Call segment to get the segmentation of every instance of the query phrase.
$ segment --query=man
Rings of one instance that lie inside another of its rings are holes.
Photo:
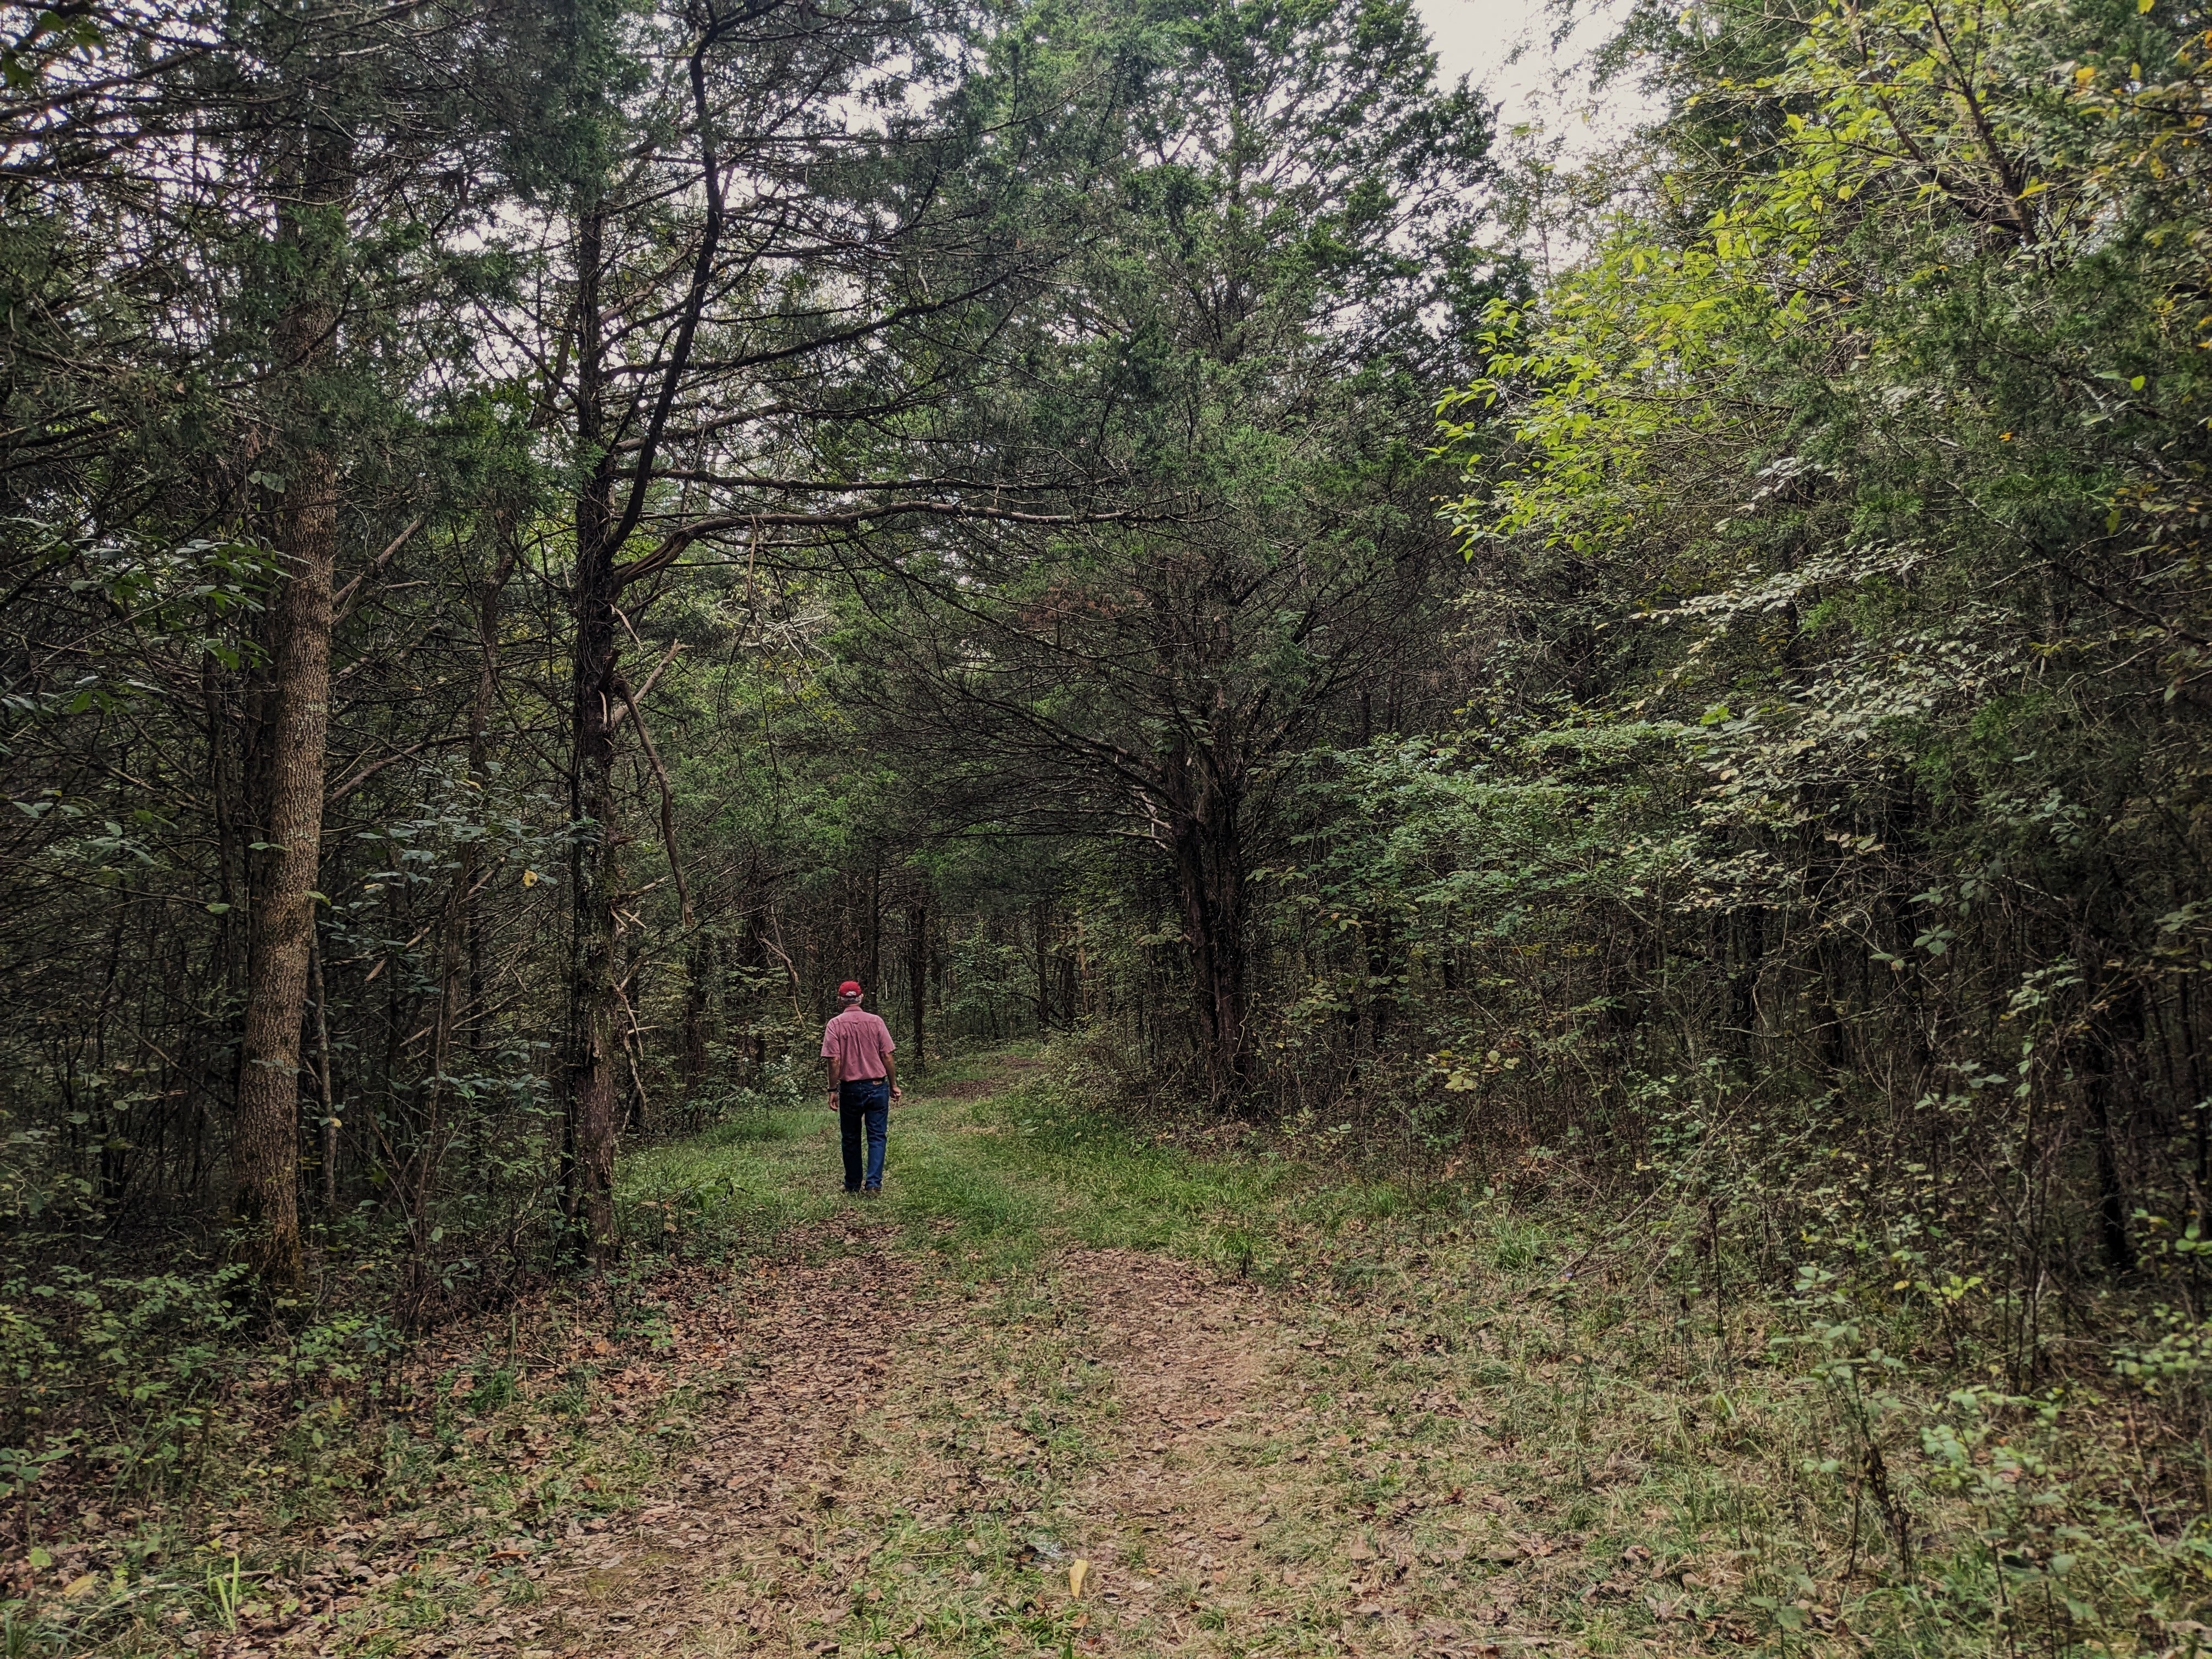
[[[846,1191],[868,1197],[880,1196],[887,1133],[889,1103],[902,1097],[896,1083],[893,1040],[884,1021],[860,1006],[863,993],[859,982],[848,980],[839,986],[841,1009],[826,1024],[821,1053],[828,1063],[830,1102],[838,1109]],[[862,1128],[867,1137],[865,1181],[861,1153]]]

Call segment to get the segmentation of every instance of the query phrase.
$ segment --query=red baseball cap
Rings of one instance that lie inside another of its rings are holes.
[[[855,981],[848,980],[841,983],[838,988],[840,997],[857,997],[862,994],[862,987]]]

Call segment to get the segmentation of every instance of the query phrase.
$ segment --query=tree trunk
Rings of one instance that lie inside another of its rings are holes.
[[[2145,1017],[2141,988],[2130,985],[2113,994],[2109,1009],[2093,1015],[2090,1028],[2081,1048],[2081,1069],[2082,1096],[2091,1124],[2098,1191],[2096,1211],[2099,1232],[2108,1265],[2117,1273],[2132,1273],[2137,1260],[2128,1227],[2130,1209],[2121,1155],[2128,1066],[2140,1047]]]
[[[872,1006],[882,1000],[881,906],[882,867],[881,854],[879,849],[874,853],[871,875],[866,991]]]
[[[573,920],[562,1091],[564,1108],[564,1201],[574,1238],[601,1265],[614,1253],[612,1181],[617,1127],[615,1109],[617,1006],[622,1000],[615,955],[621,887],[616,854],[625,840],[615,820],[614,737],[624,710],[637,702],[618,675],[617,607],[629,577],[621,562],[623,544],[639,523],[654,473],[656,446],[677,398],[710,293],[723,215],[720,164],[714,144],[705,61],[712,29],[694,38],[688,66],[698,131],[704,216],[690,289],[659,374],[659,392],[633,450],[618,454],[610,443],[608,345],[602,299],[610,205],[603,194],[591,196],[580,216],[575,317],[577,438],[593,470],[575,505],[570,867]],[[684,891],[671,820],[663,806],[672,873]],[[626,489],[623,512],[615,510],[618,483]],[[653,757],[640,713],[640,741]]]
[[[562,1206],[571,1230],[571,1249],[602,1264],[613,1249],[612,1177],[617,1138],[617,1002],[615,942],[617,883],[613,734],[617,653],[616,607],[620,593],[613,535],[614,458],[604,454],[576,501],[571,731],[569,876],[572,924],[568,977],[568,1006],[561,1073],[563,1111]],[[578,435],[586,453],[603,451],[604,342],[599,297],[604,257],[605,210],[595,204],[583,216],[580,236]]]
[[[1354,1044],[1355,1063],[1363,1063],[1383,1050],[1386,1032],[1398,997],[1391,969],[1399,948],[1396,927],[1389,913],[1379,910],[1367,918],[1354,937],[1359,957],[1359,982],[1354,1006],[1358,1021]]]
[[[418,1328],[436,1284],[428,1254],[433,1244],[432,1204],[447,1141],[447,1095],[457,1020],[463,1014],[461,965],[465,921],[465,890],[458,884],[448,890],[437,925],[438,992],[433,1020],[429,1072],[415,1137],[416,1146],[403,1171],[403,1192],[408,1209],[409,1251],[404,1291],[404,1323],[410,1328]]]
[[[607,716],[615,655],[611,598],[594,580],[593,560],[579,558],[574,683],[570,877],[572,932],[568,973],[570,1005],[563,1068],[567,1141],[563,1207],[581,1245],[595,1261],[605,1258],[612,1243],[611,1186],[617,1128],[615,1101],[617,1033],[614,951],[617,882],[612,735]]]
[[[2190,975],[2179,976],[2177,1016],[2183,1050],[2185,1071],[2193,1141],[2191,1188],[2191,1212],[2201,1239],[2212,1231],[2212,1216],[2208,1216],[2207,1195],[2208,1177],[2212,1177],[2212,1112],[2209,1110],[2201,1058],[2203,1052],[2193,1011]]]
[[[272,537],[282,574],[268,611],[268,659],[253,778],[260,842],[248,861],[249,920],[246,996],[233,1146],[234,1214],[245,1232],[239,1249],[265,1285],[280,1289],[298,1285],[304,1270],[299,1201],[300,1044],[307,988],[325,782],[333,583],[337,544],[338,484],[331,454],[311,443],[288,453]],[[312,289],[280,320],[276,340],[279,362],[294,375],[311,374],[326,361],[336,315]]]
[[[627,1103],[617,1134],[647,1135],[652,1128],[651,1100],[643,1080],[642,1036],[636,1008],[644,1002],[649,964],[641,958],[640,940],[626,938],[618,931],[616,938],[618,1040],[623,1075],[627,1081]]]
[[[1218,1109],[1238,1109],[1249,1094],[1250,1078],[1241,838],[1234,802],[1216,801],[1206,811],[1183,815],[1174,826],[1172,847],[1186,939],[1192,953],[1210,1103]]]
[[[1050,1027],[1051,1003],[1048,901],[1039,899],[1035,905],[1033,920],[1035,969],[1036,983],[1037,1031],[1040,1037],[1048,1036]]]
[[[315,1006],[315,1073],[319,1102],[322,1110],[321,1133],[323,1200],[326,1217],[335,1217],[337,1204],[342,1124],[336,1103],[331,1070],[327,990],[322,970],[319,945],[311,945],[310,965],[311,989]]]
[[[718,973],[719,952],[714,935],[703,928],[694,933],[686,960],[686,981],[682,1032],[682,1066],[686,1099],[696,1098],[706,1088],[710,1063],[708,1051],[714,1006],[714,981]]]
[[[234,1147],[236,1219],[251,1231],[242,1249],[263,1279],[276,1286],[298,1284],[303,1267],[298,1197],[299,1045],[307,990],[324,802],[332,580],[337,541],[337,480],[328,454],[309,451],[291,466],[276,539],[285,576],[272,602],[270,680],[261,776],[263,847],[252,855],[246,993]]]
[[[520,550],[511,512],[502,508],[493,515],[499,549],[493,568],[477,588],[478,673],[472,700],[467,775],[482,791],[489,768],[490,727],[498,695],[499,628],[503,592],[519,561]],[[462,847],[456,883],[463,900],[468,981],[461,1024],[471,1054],[481,1060],[486,1048],[486,958],[483,921],[479,891],[481,844],[471,838]]]
[[[925,1020],[929,966],[927,945],[927,916],[926,902],[918,897],[910,907],[908,922],[909,937],[908,986],[911,1010],[912,1052],[909,1074],[919,1079],[926,1069]]]
[[[757,852],[749,857],[735,908],[739,932],[733,945],[733,965],[744,997],[741,1018],[746,1046],[744,1069],[738,1080],[746,1085],[758,1085],[764,1077],[767,1055],[766,1013],[761,997],[775,970],[765,935],[763,914],[768,902],[766,878]],[[726,1010],[726,1026],[731,1024]]]

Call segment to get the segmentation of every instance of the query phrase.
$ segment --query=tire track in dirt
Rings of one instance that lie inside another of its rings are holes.
[[[1262,1486],[1249,1467],[1276,1418],[1289,1346],[1281,1327],[1256,1287],[1218,1280],[1188,1263],[1129,1250],[1086,1252],[1066,1262],[1062,1280],[1085,1304],[1097,1362],[1111,1369],[1119,1411],[1114,1431],[1117,1455],[1073,1495],[1100,1573],[1096,1627],[1085,1651],[1105,1654],[1200,1651],[1219,1645],[1189,1623],[1198,1606],[1243,1625],[1246,1638],[1282,1614],[1267,1593],[1283,1583],[1279,1573],[1260,1570],[1261,1534],[1285,1488]]]
[[[1405,1524],[1422,1500],[1405,1499],[1387,1516],[1332,1487],[1328,1455],[1314,1456],[1316,1436],[1349,1422],[1344,1401],[1316,1408],[1309,1397],[1304,1352],[1322,1346],[1299,1310],[1249,1282],[1213,1277],[1190,1263],[1134,1251],[1097,1251],[1068,1258],[1062,1283],[1084,1304],[1096,1358],[1112,1370],[1121,1410],[1111,1437],[1115,1455],[1071,1494],[1100,1577],[1091,1627],[1080,1650],[1088,1654],[1220,1656],[1284,1652],[1435,1656],[1498,1655],[1497,1644],[1449,1621],[1412,1612],[1461,1553],[1420,1559]]]
[[[927,1295],[913,1260],[881,1245],[814,1266],[782,1266],[732,1288],[726,1340],[751,1357],[749,1374],[723,1392],[678,1475],[634,1516],[601,1533],[571,1533],[545,1565],[541,1604],[476,1632],[468,1650],[526,1656],[659,1656],[824,1652],[853,1607],[869,1561],[888,1535],[919,1512],[1006,1502],[927,1425],[969,1410],[979,1389],[977,1309],[962,1299]],[[1267,1413],[1256,1401],[1281,1337],[1256,1290],[1218,1282],[1188,1264],[1130,1251],[1095,1251],[1063,1257],[1048,1273],[1054,1297],[1079,1324],[1083,1357],[1110,1372],[1113,1406],[1103,1464],[1073,1489],[1061,1490],[1054,1529],[1096,1564],[1085,1653],[1180,1651],[1175,1632],[1192,1595],[1232,1601],[1265,1516],[1263,1493],[1243,1490],[1233,1462],[1264,1427]],[[914,1629],[897,1650],[924,1655],[941,1649]],[[860,1417],[878,1409],[890,1414],[870,1428]],[[1141,1553],[1143,1571],[1120,1563]]]
[[[572,1536],[542,1581],[545,1598],[514,1650],[528,1656],[755,1652],[793,1643],[801,1627],[838,1620],[842,1607],[815,1594],[754,1595],[738,1572],[768,1561],[817,1562],[823,1518],[849,1483],[854,1468],[879,1449],[855,1426],[860,1410],[890,1389],[921,1323],[914,1261],[880,1244],[817,1264],[769,1267],[730,1292],[727,1337],[749,1357],[748,1374],[728,1384],[676,1480],[617,1530]]]

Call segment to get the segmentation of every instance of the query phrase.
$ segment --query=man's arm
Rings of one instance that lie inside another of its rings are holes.
[[[901,1091],[896,1083],[895,1055],[886,1051],[884,1062],[886,1080],[890,1096],[894,1100],[900,1098]]]
[[[828,1091],[830,1098],[834,1103],[838,1097],[842,1077],[842,1056],[836,1054],[827,1056]]]

